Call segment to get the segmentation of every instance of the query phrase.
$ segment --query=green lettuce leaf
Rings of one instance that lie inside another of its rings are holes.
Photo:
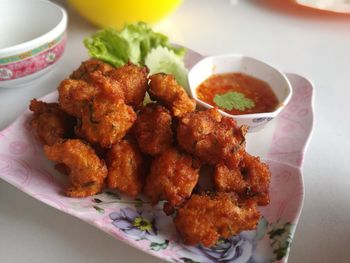
[[[152,49],[147,56],[145,60],[145,64],[149,69],[151,74],[162,72],[168,74],[172,74],[180,85],[185,88],[185,89],[189,94],[187,75],[188,75],[188,71],[185,66],[183,60],[177,56],[173,50],[168,50],[170,49],[161,46]]]
[[[161,46],[171,51],[182,60],[185,54],[185,49],[172,46],[169,42],[168,37],[160,33],[155,32],[146,24],[142,22],[134,24],[127,24],[120,32],[112,28],[107,28],[99,31],[90,37],[84,40],[84,44],[88,50],[90,56],[96,58],[100,59],[117,67],[121,66],[129,61],[139,65],[143,65],[148,54],[152,49]]]

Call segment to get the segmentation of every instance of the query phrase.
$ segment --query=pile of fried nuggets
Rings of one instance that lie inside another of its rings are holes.
[[[148,77],[148,69],[129,63],[119,68],[115,68],[99,60],[91,59],[86,61],[58,86],[59,103],[47,103],[33,99],[30,104],[30,109],[34,114],[31,123],[43,145],[46,156],[56,163],[56,169],[69,176],[71,185],[64,193],[70,197],[85,197],[99,193],[105,187],[116,189],[133,198],[142,192],[150,199],[153,205],[164,200],[164,212],[168,215],[173,215],[176,228],[186,244],[190,245],[201,244],[208,247],[212,246],[221,238],[227,238],[244,230],[255,229],[260,216],[257,206],[266,206],[269,202],[270,172],[267,165],[245,152],[245,126],[238,127],[234,120],[223,116],[215,109],[197,112],[195,102],[176,81],[173,76],[160,73]],[[215,191],[209,192],[200,188],[198,183],[202,167],[211,167]],[[146,91],[155,102],[142,106]]]

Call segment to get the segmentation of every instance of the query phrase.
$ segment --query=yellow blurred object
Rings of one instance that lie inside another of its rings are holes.
[[[99,0],[101,1],[93,0],[69,0],[70,5],[74,7],[81,15],[93,23],[103,27],[111,26],[119,29],[126,23],[131,23],[141,21],[148,23],[154,23],[172,12],[177,7],[181,4],[182,0]]]

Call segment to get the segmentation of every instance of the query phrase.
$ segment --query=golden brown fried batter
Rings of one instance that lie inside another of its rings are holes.
[[[177,215],[174,220],[176,228],[182,237],[185,244],[190,245],[202,244],[207,247],[213,246],[221,238],[228,238],[245,230],[250,230],[256,228],[260,216],[255,202],[249,201],[240,202],[235,195],[224,193],[219,193],[213,196],[203,195],[192,195],[191,199],[187,201],[183,207],[179,209]]]
[[[76,127],[76,133],[91,143],[97,143],[105,148],[109,148],[115,143],[122,139],[131,127],[136,119],[136,114],[133,110],[132,107],[127,105],[121,100],[113,102],[102,97],[96,97],[92,102],[84,106],[81,126]]]
[[[101,71],[95,71],[97,72],[89,73],[90,79],[89,83],[95,87],[98,91],[96,95],[94,96],[102,95],[106,98],[108,98],[111,100],[125,100],[123,89],[120,83],[108,77],[103,75]]]
[[[108,179],[108,187],[112,188],[117,189],[126,194],[133,197],[137,196],[141,191],[144,181],[142,167],[143,158],[138,148],[133,144],[128,141],[124,140],[113,145],[107,155]]]
[[[159,105],[155,104],[149,104],[141,110],[134,125],[133,130],[139,146],[142,152],[152,155],[157,155],[172,147],[173,141],[172,122],[172,118],[169,111],[165,108]]]
[[[93,73],[94,72],[99,71],[104,75],[105,75],[114,68],[110,65],[98,59],[89,59],[89,60],[82,62],[79,68],[73,72],[70,76],[71,79],[82,80],[88,81],[88,83],[90,79],[89,77],[89,73]]]
[[[246,199],[251,198],[255,199],[258,205],[265,206],[269,204],[269,187],[271,174],[267,164],[261,162],[259,157],[254,157],[247,153],[243,154],[243,159],[239,167],[235,169],[228,169],[225,165],[221,164],[217,165],[215,170],[214,177],[214,182],[216,187],[218,191],[231,192],[236,192],[241,198]]]
[[[137,106],[143,101],[146,91],[148,87],[148,78],[147,80],[148,71],[147,67],[140,67],[134,64],[130,63],[118,68],[116,68],[100,60],[96,59],[90,59],[81,63],[80,67],[71,74],[70,78],[76,80],[83,80],[89,83],[94,82],[94,79],[91,74],[98,72],[105,77],[109,79],[108,81],[118,86],[121,90],[125,99],[125,103],[132,106]]]
[[[214,165],[224,161],[227,166],[236,167],[241,160],[244,152],[245,142],[244,136],[246,131],[243,126],[240,129],[232,118],[224,117],[214,108],[209,110],[190,113],[186,114],[179,122],[177,130],[177,136],[179,144],[186,151],[199,157],[203,162]]]
[[[70,116],[64,112],[60,109],[58,103],[47,103],[33,99],[30,103],[29,109],[34,113],[33,117],[31,121],[31,126],[35,129],[38,136],[42,143],[48,145],[52,145],[64,138],[66,138],[73,134],[73,129],[75,122],[74,118]]]
[[[107,169],[104,161],[99,159],[92,148],[81,140],[72,139],[57,143],[51,146],[44,146],[44,150],[47,158],[55,162],[65,164],[69,169],[69,175],[72,186],[65,191],[66,195],[72,197],[86,197],[100,192],[102,188],[103,182],[107,175]]]
[[[124,99],[124,95],[121,87],[119,83],[109,78],[104,76],[100,71],[96,71],[91,73],[86,73],[89,77],[89,82],[82,80],[71,79],[67,79],[61,82],[58,88],[59,96],[59,102],[60,106],[65,112],[78,118],[81,118],[83,109],[94,97],[101,93],[112,98],[118,97],[118,99]]]
[[[81,137],[93,144],[100,144],[102,147],[107,148],[122,138],[131,127],[136,118],[136,114],[131,107],[125,104],[122,91],[118,83],[102,75],[102,73],[98,71],[90,73],[91,83],[86,85],[93,87],[92,92],[88,94],[81,100],[77,100],[71,96],[61,98],[62,93],[60,93],[60,98],[61,106],[65,108],[73,108],[76,113],[78,112],[81,119],[80,125],[76,127],[76,132],[80,138]],[[67,92],[71,94],[78,94],[83,91],[78,89]],[[84,82],[79,80],[79,82]]]
[[[143,101],[146,91],[148,87],[148,81],[147,76],[149,72],[147,67],[140,67],[131,63],[129,63],[119,68],[115,68],[107,74],[109,77],[119,82],[123,90],[125,97],[125,103],[132,106],[138,106]]]
[[[215,189],[221,192],[234,192],[240,194],[240,193],[244,193],[247,189],[247,182],[244,180],[240,167],[235,168],[231,169],[229,168],[224,164],[221,163],[215,166],[214,179]]]
[[[187,113],[195,111],[196,104],[194,100],[190,98],[186,92],[183,87],[178,84],[173,76],[162,73],[158,73],[150,76],[150,87],[149,92],[151,97],[163,103],[171,112],[175,117],[182,117]]]
[[[81,119],[83,106],[93,97],[98,93],[98,90],[93,86],[82,80],[64,79],[60,84],[58,88],[59,96],[59,102],[60,106],[63,110],[69,114]]]
[[[145,195],[151,199],[153,205],[162,200],[167,200],[171,206],[178,206],[188,198],[189,198],[198,180],[199,174],[199,164],[197,160],[190,155],[186,153],[179,152],[179,150],[175,148],[171,148],[156,157],[152,163],[150,175],[146,178],[146,184],[144,190]]]

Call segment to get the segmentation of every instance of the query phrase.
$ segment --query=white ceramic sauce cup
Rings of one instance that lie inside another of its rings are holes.
[[[221,114],[233,118],[240,125],[247,125],[249,128],[249,132],[254,132],[260,130],[271,120],[277,116],[288,103],[292,95],[292,87],[285,74],[268,64],[259,60],[249,57],[237,54],[226,54],[228,55],[210,56],[203,59],[193,66],[189,73],[188,78],[191,95],[199,105],[205,108],[213,108],[213,106],[197,98],[196,90],[199,85],[213,74],[238,72],[236,73],[243,73],[255,77],[268,83],[278,98],[279,104],[273,112],[267,112],[252,114],[236,115],[232,115],[220,110]]]

